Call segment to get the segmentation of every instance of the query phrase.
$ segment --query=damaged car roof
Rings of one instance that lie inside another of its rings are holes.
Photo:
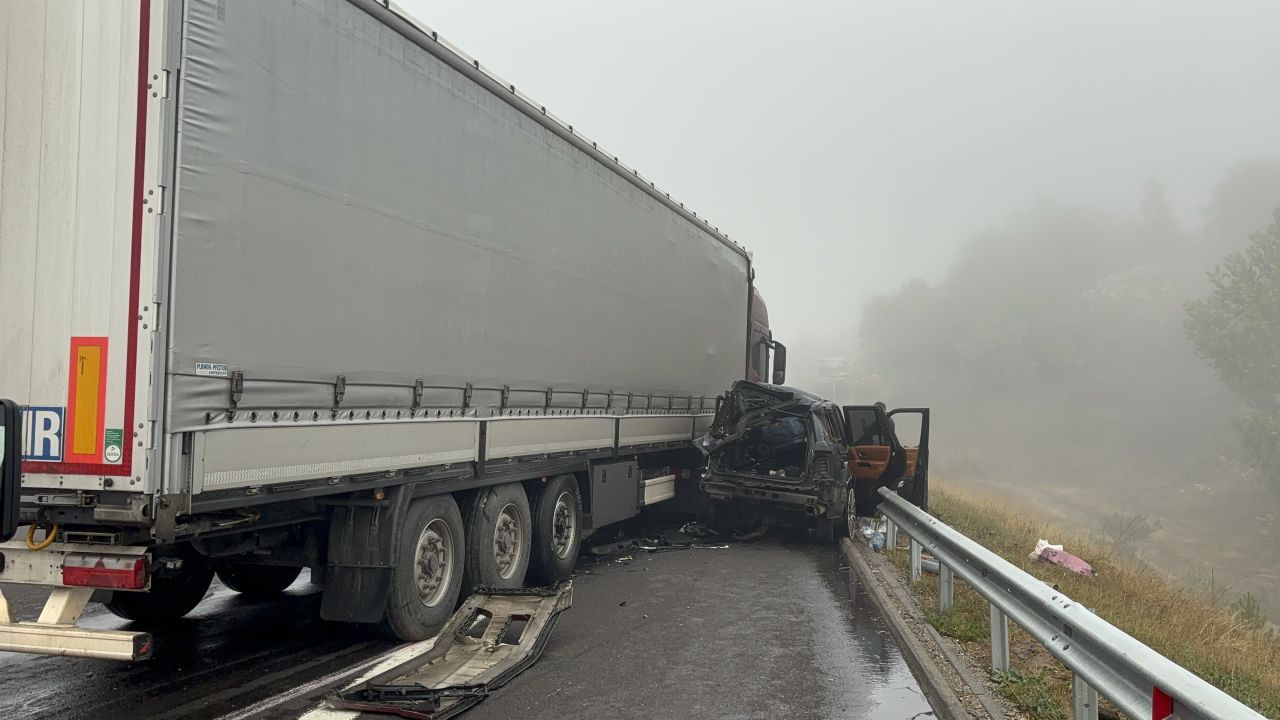
[[[709,454],[740,437],[746,428],[762,415],[778,413],[793,415],[807,415],[809,408],[827,402],[823,398],[793,387],[768,384],[745,380],[735,381],[725,400],[718,409],[715,417],[707,433],[695,442],[704,453]]]
[[[730,390],[730,398],[736,395],[751,394],[774,398],[776,404],[793,401],[797,401],[805,405],[813,405],[827,401],[823,398],[791,386],[775,385],[745,380],[737,380]],[[759,407],[768,406],[767,404]]]

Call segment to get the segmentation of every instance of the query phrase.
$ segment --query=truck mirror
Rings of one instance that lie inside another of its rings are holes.
[[[22,414],[16,403],[10,400],[0,400],[0,542],[10,540],[16,532],[19,520],[21,464]]]
[[[786,372],[787,348],[782,342],[773,342],[774,350],[774,357],[772,377],[772,383],[778,385],[785,384]]]

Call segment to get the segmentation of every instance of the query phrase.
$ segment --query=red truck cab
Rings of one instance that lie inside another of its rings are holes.
[[[749,307],[749,329],[746,379],[756,382],[771,382],[775,384],[785,384],[786,358],[786,347],[781,342],[774,340],[770,328],[767,306],[759,292],[752,286]],[[773,372],[769,372],[771,353],[773,362]]]

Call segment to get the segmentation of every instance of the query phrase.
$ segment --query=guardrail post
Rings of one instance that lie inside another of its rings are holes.
[[[994,604],[989,604],[990,618],[991,668],[996,671],[1008,671],[1010,667],[1009,632],[1008,620],[1004,613]]]
[[[909,542],[910,548],[909,555],[910,559],[909,563],[910,567],[910,578],[912,582],[918,582],[921,578],[921,546],[913,536]]]
[[[1096,690],[1090,686],[1078,675],[1072,674],[1072,696],[1073,716],[1074,720],[1098,720],[1098,696]]]
[[[886,525],[886,547],[891,550],[896,550],[898,547],[898,529],[896,525],[893,521],[889,520]]]
[[[948,612],[952,610],[954,606],[953,575],[951,569],[939,560],[939,612]]]

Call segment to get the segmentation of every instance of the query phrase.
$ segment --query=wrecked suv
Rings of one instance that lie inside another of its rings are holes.
[[[739,380],[718,402],[717,411],[709,431],[697,443],[708,459],[700,490],[721,508],[771,524],[810,524],[823,540],[852,531],[858,516],[872,516],[879,501],[878,488],[888,486],[922,508],[927,506],[928,483],[927,479],[929,412],[926,408],[905,408],[888,411],[883,404],[843,407],[796,388]],[[904,447],[897,438],[894,417],[917,416],[920,430],[918,447]]]

